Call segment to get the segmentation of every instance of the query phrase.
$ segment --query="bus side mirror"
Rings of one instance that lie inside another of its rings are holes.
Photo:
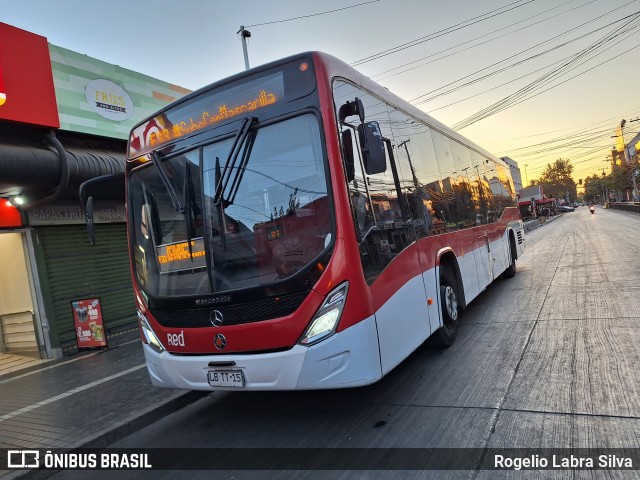
[[[353,145],[351,132],[350,128],[342,132],[342,138],[343,154],[345,165],[345,170],[347,183],[350,183],[355,177],[355,163],[353,151]]]
[[[124,172],[104,175],[92,178],[82,183],[79,189],[79,195],[86,222],[90,243],[95,245],[94,201],[99,201],[103,200],[116,201],[124,203],[125,199],[125,179]]]
[[[386,162],[385,147],[384,140],[378,122],[367,122],[359,125],[358,130],[362,155],[366,173],[373,174],[382,173],[386,171]]]

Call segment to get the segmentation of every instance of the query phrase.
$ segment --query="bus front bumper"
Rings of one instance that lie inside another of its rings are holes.
[[[148,371],[153,384],[159,387],[209,391],[224,390],[232,391],[245,390],[294,390],[346,388],[368,385],[382,378],[375,317],[370,317],[310,347],[296,345],[289,350],[277,353],[212,355],[176,355],[166,352],[158,353],[148,345],[143,344]],[[209,372],[241,373],[244,381],[242,386],[211,386],[209,382]],[[208,365],[223,362],[231,366],[221,367]]]

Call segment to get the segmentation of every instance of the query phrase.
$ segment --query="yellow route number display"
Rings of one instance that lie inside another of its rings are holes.
[[[191,240],[191,252],[187,241],[173,243],[161,245],[157,247],[157,256],[161,274],[206,267],[206,262],[203,237],[199,237]]]

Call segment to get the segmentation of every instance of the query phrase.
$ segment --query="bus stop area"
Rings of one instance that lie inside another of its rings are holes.
[[[106,350],[86,351],[60,361],[44,363],[0,377],[0,449],[101,448],[146,426],[203,397],[207,393],[162,389],[152,386],[147,373],[140,340],[136,339],[117,347]],[[43,478],[54,472],[32,470],[0,470],[0,479]],[[0,465],[7,465],[6,460],[0,459]]]
[[[525,231],[529,231],[539,227],[555,220],[561,217],[563,213],[555,213],[557,214],[546,216],[539,216],[535,218],[529,218],[523,221],[525,229]]]

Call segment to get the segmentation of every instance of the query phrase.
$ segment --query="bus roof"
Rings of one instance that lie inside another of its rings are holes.
[[[203,94],[250,75],[301,59],[313,59],[317,75],[323,75],[328,82],[337,77],[341,77],[351,81],[361,86],[379,98],[390,103],[409,114],[424,122],[432,128],[449,137],[462,143],[495,162],[507,167],[505,162],[454,130],[432,117],[428,114],[369,78],[346,63],[332,55],[318,51],[308,51],[293,55],[264,64],[219,80],[194,91],[167,105],[152,115],[139,122],[134,126],[134,130],[165,112],[170,110]]]
[[[360,85],[381,99],[385,100],[409,114],[424,122],[434,129],[459,142],[464,144],[496,162],[506,167],[506,162],[486,150],[441,122],[437,120],[422,110],[416,107],[404,99],[398,96],[385,87],[374,81],[341,60],[329,54],[318,52],[308,52],[307,55],[313,54],[316,65],[320,62],[327,69],[327,79],[330,80],[334,77],[343,77],[352,81]]]

